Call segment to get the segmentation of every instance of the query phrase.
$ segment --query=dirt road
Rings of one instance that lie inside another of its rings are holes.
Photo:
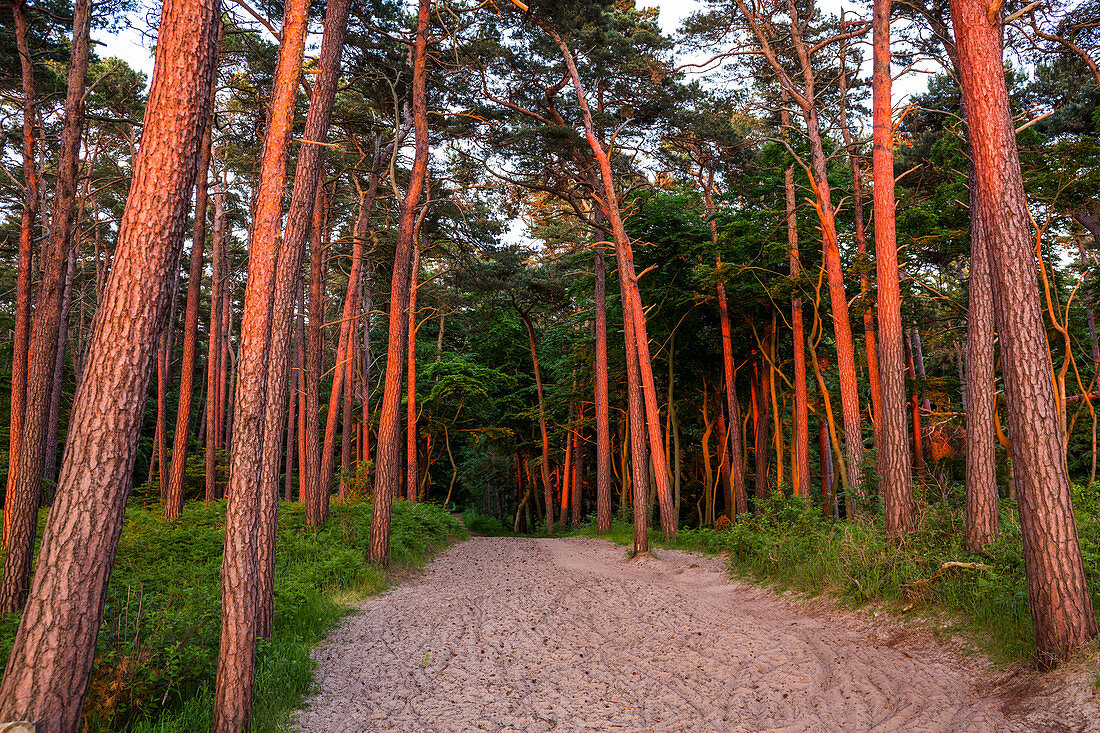
[[[859,616],[814,610],[761,588],[727,579],[722,560],[658,549],[659,559],[627,560],[624,548],[603,541],[577,538],[546,540],[478,537],[456,546],[434,561],[425,574],[383,596],[365,601],[316,652],[318,691],[295,721],[302,731],[872,731],[1085,731],[1100,728],[1090,686],[1081,674],[1054,683],[989,672],[979,660],[963,658],[924,635],[890,623],[872,623]]]

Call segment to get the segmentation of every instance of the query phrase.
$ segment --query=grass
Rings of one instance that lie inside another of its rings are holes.
[[[979,555],[963,547],[963,516],[958,495],[924,508],[916,531],[899,541],[886,539],[881,517],[874,514],[856,521],[838,521],[822,516],[820,508],[802,500],[778,496],[768,501],[756,514],[743,517],[723,531],[707,528],[681,529],[673,542],[665,542],[661,534],[651,530],[652,545],[728,556],[732,575],[809,595],[830,595],[851,608],[879,604],[894,612],[931,621],[933,630],[949,635],[959,634],[970,646],[1000,663],[1031,661],[1035,651],[1016,508],[1013,502],[1001,501],[999,539]],[[1074,500],[1086,573],[1095,607],[1100,608],[1100,484],[1087,488],[1075,487]],[[628,546],[632,541],[632,526],[617,521],[606,538]],[[981,563],[989,570],[951,569],[932,579],[944,562]],[[598,536],[593,524],[577,530],[579,534]]]
[[[145,733],[169,733],[210,729],[220,621],[220,568],[224,529],[224,503],[189,502],[178,522],[166,523],[156,510],[129,507],[109,590],[85,712],[85,728],[92,731],[130,730]],[[291,714],[310,692],[314,665],[308,652],[359,598],[379,593],[389,585],[395,572],[420,567],[435,549],[466,533],[459,523],[437,505],[394,502],[391,535],[391,573],[367,562],[371,504],[333,505],[329,521],[319,529],[306,528],[300,504],[280,505],[275,577],[276,616],[272,638],[258,645],[253,731],[285,731]],[[19,618],[14,614],[0,622],[0,654],[8,654]]]

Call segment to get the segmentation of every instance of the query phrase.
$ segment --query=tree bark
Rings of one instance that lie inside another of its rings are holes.
[[[40,733],[57,733],[78,730],[102,617],[107,585],[123,520],[155,348],[158,321],[164,316],[170,272],[179,257],[208,99],[217,14],[216,2],[166,0],[162,7],[153,79],[144,118],[142,145],[135,158],[132,184],[120,227],[115,260],[90,341],[84,379],[75,400],[57,495],[43,536],[37,572],[0,688],[0,720],[32,720]],[[79,4],[77,29],[83,20]]]
[[[408,315],[407,374],[406,465],[406,498],[410,501],[417,501],[417,448],[418,444],[416,386],[416,329],[417,299],[420,259],[419,225],[413,239],[413,252],[410,273],[410,289]]]
[[[265,449],[279,442],[282,433],[267,435],[268,386],[281,393],[284,384],[271,385],[267,369],[273,329],[272,317],[287,159],[308,22],[309,6],[307,0],[293,0],[285,5],[279,56],[272,88],[268,126],[264,139],[249,256],[248,270],[238,348],[223,561],[221,574],[222,616],[212,729],[217,733],[247,730],[251,713],[255,664],[255,649],[262,604],[261,586],[268,571],[260,554],[261,538],[273,531],[274,515],[269,505],[276,492],[264,471]]]
[[[890,0],[873,0],[873,145],[872,162],[874,186],[873,202],[874,210],[879,351],[880,408],[877,453],[878,472],[882,483],[886,530],[888,534],[906,533],[915,526],[916,515],[912,483],[907,457],[908,445],[905,422],[904,353],[896,243],[894,186],[891,55],[890,46]]]
[[[401,475],[399,464],[400,403],[403,384],[407,321],[404,316],[409,300],[409,274],[411,265],[416,209],[425,186],[429,151],[426,90],[427,44],[431,5],[430,0],[419,0],[416,36],[413,48],[412,108],[415,131],[415,153],[407,191],[401,207],[392,275],[386,377],[376,445],[375,491],[372,509],[369,556],[371,561],[385,565],[389,559],[391,501],[399,492]]]
[[[15,35],[21,70],[23,123],[22,130],[24,189],[18,256],[11,392],[10,396],[8,469],[3,522],[3,544],[7,547],[21,450],[28,369],[30,365],[31,299],[31,276],[35,227],[38,211],[39,179],[35,156],[35,96],[32,58],[29,51],[25,0],[19,0],[13,3]]]
[[[1045,667],[1065,658],[1096,635],[1097,627],[1084,571],[1056,411],[1049,356],[1032,251],[1028,213],[1003,67],[1000,18],[990,19],[987,5],[979,0],[951,0],[951,12],[960,61],[961,83],[972,145],[983,234],[989,249],[1010,430],[1012,463],[1016,477],[1021,530],[1038,661]]]
[[[88,67],[91,0],[76,0],[67,91],[53,211],[36,303],[28,368],[22,433],[19,457],[8,457],[19,462],[15,484],[12,488],[11,515],[7,550],[0,579],[0,611],[9,613],[23,609],[30,581],[48,428],[51,391],[55,366],[65,276],[76,204],[76,188],[83,123],[86,76]]]
[[[305,519],[307,526],[316,527],[327,521],[329,502],[328,493],[322,493],[320,487],[320,385],[324,359],[323,331],[324,321],[324,287],[327,265],[324,242],[327,238],[326,199],[324,188],[318,186],[313,210],[310,262],[309,318],[305,365],[305,426],[300,438],[305,447],[304,458],[300,466],[304,490],[300,489],[301,500],[305,503]]]
[[[226,217],[223,201],[224,194],[219,190],[212,195],[214,206],[214,226],[212,235],[211,274],[211,290],[207,353],[206,435],[204,460],[205,502],[217,500],[216,476],[217,466],[217,452],[220,446],[221,406],[221,376],[223,369],[222,344],[223,309],[225,270],[223,245],[226,226]]]
[[[970,232],[971,239],[966,372],[966,498],[965,543],[973,551],[979,551],[997,536],[999,529],[998,502],[996,475],[996,451],[995,318],[989,247],[985,240],[974,172],[971,165]]]

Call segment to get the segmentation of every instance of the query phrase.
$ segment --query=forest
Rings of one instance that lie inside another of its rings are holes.
[[[0,721],[31,721],[37,731],[314,730],[295,714],[315,689],[311,652],[361,598],[377,594],[470,533],[501,538],[609,538],[629,546],[637,568],[684,549],[728,556],[732,575],[944,619],[994,660],[1044,672],[1095,652],[1100,571],[1100,486],[1098,482],[1100,189],[1100,3],[1096,0],[874,0],[846,3],[803,0],[513,0],[5,0],[0,16],[0,467],[4,477]],[[138,35],[154,59],[148,74],[117,54],[122,34]],[[431,668],[433,652],[416,648],[410,669]],[[630,729],[660,731],[659,716]]]

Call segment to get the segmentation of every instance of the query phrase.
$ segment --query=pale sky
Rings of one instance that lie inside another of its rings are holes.
[[[122,59],[151,78],[153,63],[150,46],[137,28],[130,28],[116,35],[100,31],[93,32],[93,38],[101,44],[97,52],[103,56],[115,56]],[[667,34],[675,34],[683,19],[703,5],[699,0],[636,0],[640,6],[660,8],[660,25]],[[926,90],[928,75],[921,73],[910,73],[895,81],[894,107],[900,106],[908,95],[919,93]],[[852,0],[819,0],[821,8],[826,12],[838,13],[843,8],[854,15],[868,12],[866,4]],[[144,25],[145,19],[144,13],[140,12],[131,16],[134,24]],[[870,73],[870,54],[868,51],[863,71],[864,77]]]

